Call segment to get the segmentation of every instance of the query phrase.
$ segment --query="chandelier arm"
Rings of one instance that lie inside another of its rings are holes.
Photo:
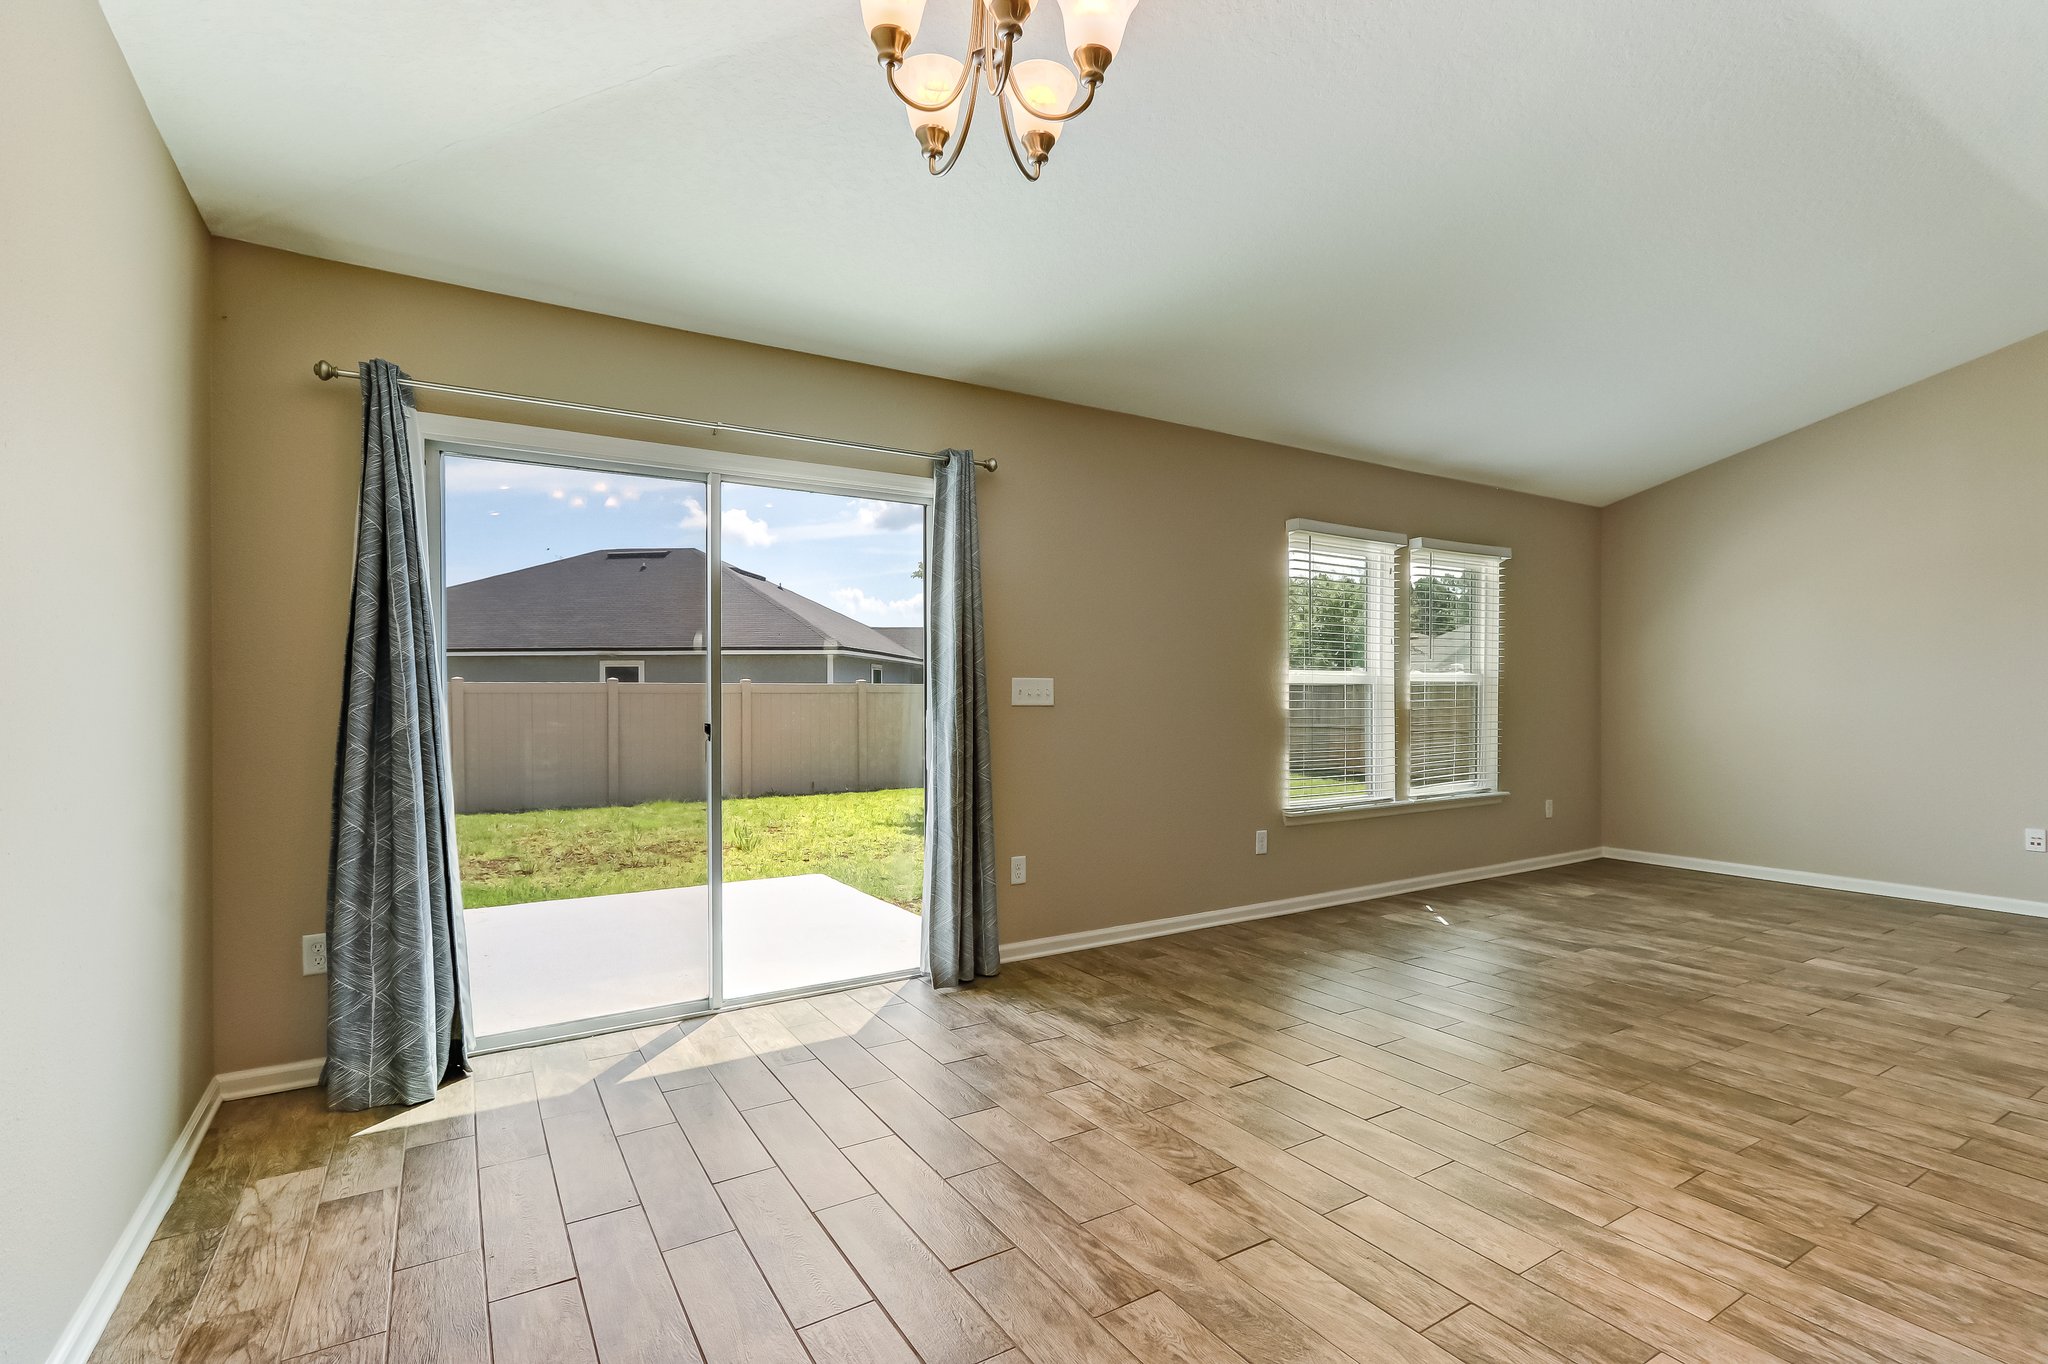
[[[936,104],[926,104],[907,95],[896,82],[896,75],[902,64],[900,59],[884,61],[883,65],[886,80],[891,90],[904,104],[917,111],[927,113],[941,113],[957,102],[976,73],[982,54],[977,50],[970,52],[968,60],[963,63],[962,76],[952,93],[944,100]]]
[[[950,172],[958,162],[970,135],[976,109],[980,88],[978,83],[967,92],[967,102],[962,112],[957,132],[950,152],[941,166],[936,160],[928,160],[928,170],[934,178],[942,177]]]
[[[999,101],[1004,140],[1019,171],[1028,181],[1035,182],[1039,180],[1045,163],[1041,161],[1031,165],[1019,150],[1007,101]]]
[[[1010,70],[1016,60],[1010,54],[1016,45],[1016,35],[1005,35],[995,27],[995,12],[989,8],[989,0],[975,0],[975,11],[978,15],[975,41],[981,44],[989,57],[986,83],[990,94],[1000,94],[1010,82]]]
[[[1102,83],[1098,78],[1088,81],[1086,96],[1080,105],[1062,114],[1044,112],[1033,106],[1021,89],[1013,90],[1012,94],[1024,111],[1033,117],[1048,122],[1064,122],[1077,117],[1089,109]]]
[[[1014,43],[1016,34],[997,37],[989,43],[990,62],[987,82],[990,93],[995,96],[1000,96],[1008,85],[1014,65]]]

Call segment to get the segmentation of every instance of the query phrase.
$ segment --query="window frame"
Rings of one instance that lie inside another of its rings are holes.
[[[1281,695],[1287,738],[1282,757],[1281,794],[1283,814],[1310,817],[1389,805],[1396,796],[1398,752],[1398,624],[1397,619],[1399,558],[1407,537],[1396,533],[1296,518],[1287,523],[1287,578],[1291,592],[1299,537],[1306,537],[1310,556],[1316,539],[1351,543],[1372,572],[1386,572],[1389,584],[1377,590],[1366,576],[1360,579],[1363,657],[1360,667],[1344,669],[1299,669],[1293,666],[1292,641],[1283,639]],[[1366,739],[1369,755],[1385,752],[1385,761],[1367,761],[1365,777],[1367,793],[1357,797],[1295,798],[1293,689],[1299,686],[1362,686],[1368,689]]]
[[[1289,581],[1293,580],[1294,535],[1303,532],[1396,547],[1391,604],[1391,641],[1379,641],[1391,650],[1390,687],[1393,778],[1387,794],[1306,802],[1294,798],[1293,687],[1301,680],[1339,682],[1356,680],[1369,670],[1329,673],[1293,670],[1292,643],[1283,617],[1281,702],[1287,742],[1282,746],[1280,795],[1282,821],[1289,824],[1369,817],[1421,810],[1498,803],[1511,795],[1501,780],[1500,695],[1504,606],[1504,565],[1513,555],[1509,548],[1410,536],[1305,520],[1288,521]],[[1484,589],[1472,636],[1475,670],[1417,673],[1412,668],[1413,595],[1417,557],[1424,554],[1468,557],[1477,561]],[[1455,783],[1431,783],[1419,789],[1411,785],[1413,688],[1418,681],[1478,686],[1476,777]],[[1375,689],[1373,709],[1377,713],[1385,704]]]
[[[633,668],[636,674],[631,684],[642,685],[646,683],[646,666],[643,659],[619,659],[599,658],[598,663],[598,681],[603,682],[618,681],[623,685],[627,684],[625,679],[613,679],[606,674],[613,669]]]
[[[1416,537],[1410,541],[1403,557],[1402,591],[1409,608],[1399,614],[1403,634],[1400,657],[1409,672],[1398,693],[1404,731],[1412,724],[1415,708],[1413,690],[1417,683],[1473,686],[1477,691],[1475,711],[1475,776],[1468,781],[1427,784],[1424,795],[1416,795],[1411,773],[1405,772],[1399,787],[1408,801],[1431,801],[1459,797],[1488,797],[1500,795],[1499,759],[1499,692],[1504,594],[1501,565],[1513,556],[1509,549]],[[1412,601],[1418,553],[1471,562],[1483,593],[1475,609],[1484,611],[1483,619],[1475,615],[1470,645],[1475,667],[1467,670],[1443,670],[1417,674],[1412,665]],[[1402,753],[1405,764],[1412,764],[1416,749],[1403,734]]]

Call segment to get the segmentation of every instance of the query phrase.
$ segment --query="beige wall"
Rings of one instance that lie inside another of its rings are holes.
[[[2022,852],[2022,828],[2048,826],[2048,335],[1988,356],[1617,504],[1603,514],[1603,726],[1605,841],[1613,846],[2037,901],[2048,900],[2048,856]]]
[[[1002,891],[1005,940],[1016,941],[1592,846],[1597,837],[1597,514],[1590,509],[1139,419],[604,318],[221,241],[216,247],[215,426],[217,1029],[221,1069],[315,1057],[323,1048],[321,981],[298,974],[298,935],[321,927],[329,799],[360,421],[353,389],[313,382],[310,362],[386,356],[429,378],[930,448],[959,443],[1001,457],[1002,471],[982,484],[990,676],[1005,698],[1010,675],[1055,676],[1059,706],[994,712],[999,853],[1030,856],[1031,883]],[[1303,516],[1512,547],[1503,771],[1516,796],[1496,806],[1286,829],[1276,811],[1284,522]],[[1254,857],[1252,832],[1270,829],[1272,853]],[[508,420],[506,409],[449,408]]]
[[[0,960],[0,1362],[44,1359],[130,1218],[211,1075],[206,886],[205,586],[202,421],[206,237],[96,5],[80,0],[9,0],[0,7],[0,459],[9,511],[0,542],[0,706],[9,719],[0,742],[0,919],[7,937]]]

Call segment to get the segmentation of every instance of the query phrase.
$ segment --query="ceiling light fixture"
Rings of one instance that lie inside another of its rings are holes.
[[[939,52],[907,55],[923,15],[926,0],[862,0],[862,13],[891,89],[907,107],[910,123],[933,176],[943,176],[957,164],[972,127],[978,96],[985,90],[997,102],[1006,142],[1021,174],[1038,181],[1065,123],[1089,109],[1123,40],[1126,25],[1140,0],[1060,0],[1068,46],[1079,72],[1055,60],[1014,61],[1014,49],[1036,0],[967,0],[972,7],[969,51],[964,61]]]

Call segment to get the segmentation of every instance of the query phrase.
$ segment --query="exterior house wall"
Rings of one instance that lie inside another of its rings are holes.
[[[872,680],[871,671],[874,666],[879,666],[883,669],[882,682],[888,684],[911,684],[922,683],[924,679],[924,669],[922,663],[908,662],[882,662],[878,665],[876,660],[860,658],[842,658],[839,665],[843,669],[851,667],[857,675],[855,680]],[[839,677],[844,680],[843,671]]]

